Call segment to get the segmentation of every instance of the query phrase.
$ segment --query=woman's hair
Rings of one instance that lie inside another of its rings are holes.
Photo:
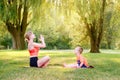
[[[30,40],[30,36],[32,33],[32,31],[29,31],[25,33],[24,37],[26,41],[29,41]]]

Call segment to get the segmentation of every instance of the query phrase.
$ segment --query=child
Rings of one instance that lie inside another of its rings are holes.
[[[46,46],[44,39],[44,38],[41,34],[39,39],[41,42],[42,43],[37,43],[33,41],[35,37],[36,36],[32,33],[34,32],[29,31],[25,34],[25,38],[28,43],[28,49],[30,56],[30,67],[37,67],[41,68],[46,67],[50,59],[50,57],[48,56],[42,57],[44,58],[38,59],[39,48],[40,49],[41,48],[45,48]]]
[[[93,68],[93,66],[89,66],[87,61],[85,57],[82,56],[83,48],[82,48],[78,46],[79,47],[76,47],[74,51],[76,56],[77,64],[67,64],[69,65],[65,64],[64,63],[64,67],[69,68]]]

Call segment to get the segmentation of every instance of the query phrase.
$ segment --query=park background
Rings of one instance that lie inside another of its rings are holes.
[[[26,31],[31,30],[36,34],[36,40],[34,41],[38,42],[39,34],[43,34],[45,38],[47,46],[46,49],[72,49],[76,46],[79,45],[83,47],[84,48],[91,49],[91,52],[99,52],[99,48],[104,49],[120,49],[120,32],[119,34],[120,28],[120,8],[119,4],[120,4],[119,0],[105,0],[99,1],[93,0],[87,1],[89,0],[69,0],[71,1],[65,0],[40,0],[36,1],[32,0],[25,0],[27,1],[21,0],[10,0],[6,1],[2,0],[0,3],[0,48],[19,49],[19,50],[26,49],[26,44],[24,39],[24,35]]]
[[[62,80],[119,80],[120,70],[119,68],[120,64],[120,53],[119,55],[120,49],[120,0],[0,0],[0,80],[33,80],[33,78],[37,80],[57,80],[55,79]],[[49,66],[45,69],[27,68],[24,66],[29,66],[29,61],[28,57],[29,55],[27,49],[27,44],[25,41],[24,36],[25,32],[32,30],[34,34],[35,32],[36,37],[35,42],[39,42],[38,38],[41,33],[45,37],[45,41],[47,46],[46,48],[41,50],[39,57],[44,57],[42,56],[48,55],[52,58]],[[96,68],[87,70],[81,69],[65,69],[61,67],[61,64],[65,62],[71,63],[75,61],[75,55],[71,53],[73,53],[73,49],[78,45],[84,47],[84,53],[88,54],[83,54],[88,60],[88,62]],[[57,72],[61,75],[55,73]]]

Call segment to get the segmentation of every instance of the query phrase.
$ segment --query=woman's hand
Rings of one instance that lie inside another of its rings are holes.
[[[41,34],[39,40],[42,41],[44,41],[44,38]]]

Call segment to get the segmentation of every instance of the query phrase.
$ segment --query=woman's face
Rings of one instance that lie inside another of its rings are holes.
[[[34,39],[35,37],[35,36],[32,32],[30,38],[30,39]]]

